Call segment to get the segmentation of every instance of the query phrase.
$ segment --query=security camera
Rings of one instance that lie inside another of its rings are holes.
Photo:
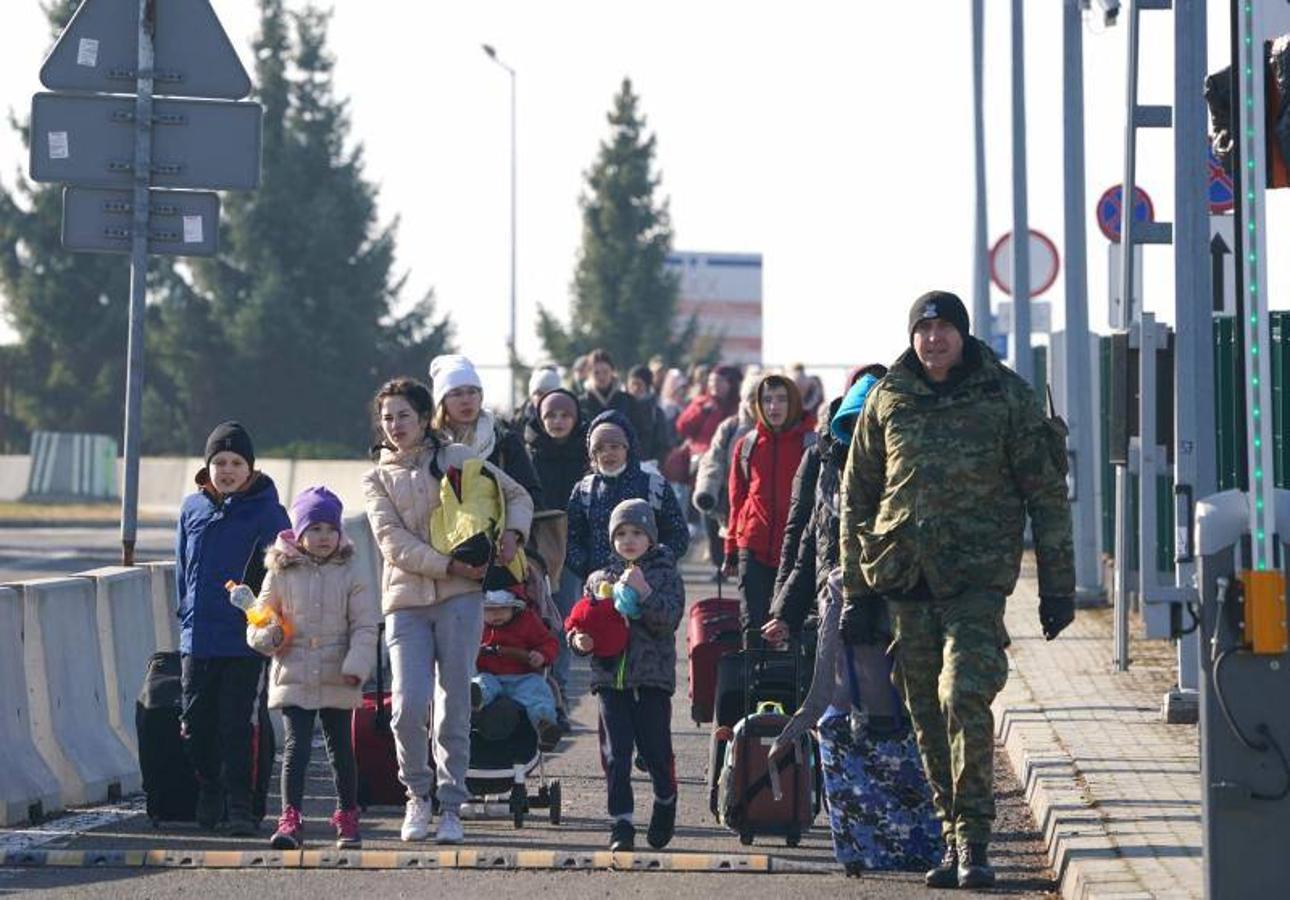
[[[1117,21],[1121,6],[1120,0],[1093,0],[1102,11],[1103,17],[1104,25],[1108,27],[1113,26]],[[1084,9],[1089,9],[1091,6],[1091,0],[1083,0]]]

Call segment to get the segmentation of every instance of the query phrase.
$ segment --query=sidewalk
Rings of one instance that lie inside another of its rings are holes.
[[[1164,724],[1160,714],[1161,699],[1173,683],[1174,655],[1171,643],[1136,641],[1131,645],[1133,662],[1127,674],[1112,671],[1112,618],[1110,609],[1080,610],[1075,623],[1053,642],[1045,642],[1039,628],[1037,588],[1031,562],[1009,603],[1006,623],[1012,638],[1010,682],[995,701],[996,728],[1042,833],[1064,898],[1136,897],[1202,897],[1203,880],[1198,733],[1195,726]]]

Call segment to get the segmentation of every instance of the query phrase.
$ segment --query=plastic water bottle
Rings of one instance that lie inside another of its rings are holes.
[[[249,586],[229,580],[224,585],[229,594],[229,603],[246,613],[257,603],[257,598],[255,593]]]

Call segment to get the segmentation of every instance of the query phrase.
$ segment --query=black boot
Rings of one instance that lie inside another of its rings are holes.
[[[989,863],[986,842],[968,844],[964,852],[960,855],[957,873],[957,883],[960,888],[970,888],[975,889],[992,887],[995,883],[995,871]]]
[[[208,831],[216,829],[224,815],[224,793],[222,788],[219,784],[211,782],[203,782],[200,786],[198,792],[195,817],[198,827]]]
[[[614,820],[611,830],[609,849],[613,851],[630,851],[634,849],[635,830],[632,823],[624,819]]]
[[[252,837],[258,833],[258,820],[252,815],[251,806],[249,800],[240,800],[230,799],[228,806],[228,815],[226,833],[233,837]]]
[[[934,868],[928,871],[925,876],[925,884],[930,888],[954,888],[959,886],[958,866],[959,858],[956,845],[953,840],[949,838],[946,842],[944,854],[939,864]]]
[[[652,813],[647,832],[647,841],[650,847],[657,850],[666,847],[674,836],[677,800],[675,794],[669,803],[661,803],[657,801],[653,804]]]

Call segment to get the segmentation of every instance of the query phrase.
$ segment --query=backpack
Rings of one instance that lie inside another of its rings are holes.
[[[666,480],[661,474],[648,470],[642,469],[649,479],[648,499],[652,510],[656,515],[663,510],[665,493],[671,489]],[[596,473],[592,473],[583,477],[578,485],[581,504],[585,513],[589,513],[591,504],[591,493]]]
[[[740,448],[740,468],[745,479],[750,476],[750,461],[753,450],[757,442],[758,430],[754,427],[746,435]],[[802,445],[804,452],[817,444],[819,435],[812,429],[803,434]]]

